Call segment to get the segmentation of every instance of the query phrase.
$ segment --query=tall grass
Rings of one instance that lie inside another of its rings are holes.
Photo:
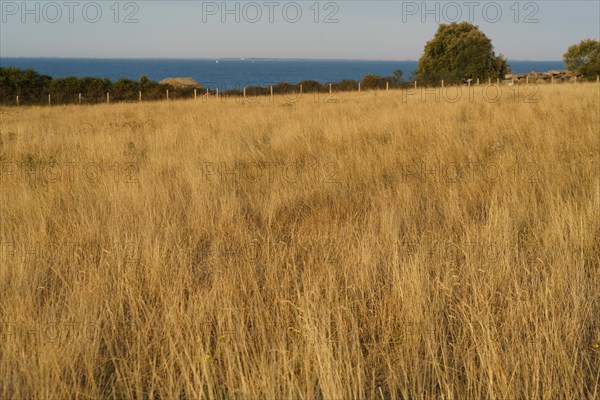
[[[306,96],[296,102],[265,98],[255,102],[208,100],[93,106],[1,108],[0,243],[0,398],[4,398],[411,399],[501,399],[600,398],[600,94],[598,84],[542,86],[534,95],[505,88],[498,102],[485,101],[479,86],[455,103],[423,93],[404,97],[397,91],[334,94],[331,98]]]

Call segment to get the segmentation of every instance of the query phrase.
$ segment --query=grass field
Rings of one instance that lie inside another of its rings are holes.
[[[591,83],[540,86],[534,93],[503,87],[501,96],[478,87],[455,102],[429,94],[404,96],[398,91],[342,93],[316,98],[306,95],[296,102],[264,98],[252,103],[217,99],[115,105],[0,108],[0,243],[0,398],[410,399],[599,399],[600,393],[600,86]]]

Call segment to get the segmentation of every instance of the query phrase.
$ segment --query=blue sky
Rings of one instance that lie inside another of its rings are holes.
[[[280,58],[361,59],[403,60],[418,59],[426,42],[432,38],[439,23],[461,20],[470,20],[481,28],[492,40],[497,53],[502,53],[512,60],[560,60],[567,47],[586,38],[600,39],[600,1],[458,1],[454,2],[360,1],[317,2],[312,1],[258,1],[254,2],[156,1],[118,2],[112,1],[27,1],[23,8],[23,1],[2,1],[0,5],[0,57],[176,58],[249,58],[253,57]]]

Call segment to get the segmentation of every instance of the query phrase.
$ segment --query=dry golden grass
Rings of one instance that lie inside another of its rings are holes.
[[[414,399],[588,399],[600,397],[600,137],[600,90],[595,84],[543,86],[529,102],[505,88],[499,103],[485,101],[476,87],[473,102],[465,96],[455,103],[411,96],[404,102],[399,91],[335,94],[336,104],[307,96],[294,104],[265,98],[255,104],[215,100],[88,106],[1,108],[0,292],[0,398]]]

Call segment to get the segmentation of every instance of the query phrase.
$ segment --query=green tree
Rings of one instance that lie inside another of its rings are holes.
[[[151,81],[149,79],[146,75],[142,75],[140,78],[139,82],[141,87],[143,88],[148,85]]]
[[[46,75],[41,75],[31,69],[23,70],[13,67],[0,68],[0,102],[4,102],[12,104],[15,100],[15,96],[19,95],[22,103],[34,103],[40,101],[47,95],[48,88],[53,78]]]
[[[385,88],[385,81],[381,76],[368,74],[361,81],[361,88],[364,89],[380,89]]]
[[[355,81],[350,79],[346,79],[332,85],[336,92],[337,91],[352,91],[357,90],[358,86],[358,82]]]
[[[130,80],[122,78],[113,84],[111,89],[113,98],[116,101],[127,101],[136,100],[138,97],[138,92],[140,89],[140,83]]]
[[[321,84],[317,81],[311,80],[303,80],[298,83],[298,85],[303,85],[303,91],[306,92],[317,92],[322,90],[323,88]]]
[[[592,39],[582,40],[579,44],[571,46],[563,56],[564,61],[568,69],[581,74],[587,78],[594,78],[598,75],[600,75],[600,41]]]
[[[404,80],[403,78],[404,72],[402,69],[398,69],[394,71],[392,76],[396,84],[399,84],[403,82]]]
[[[274,91],[275,93],[284,94],[295,93],[296,91],[296,86],[286,82],[280,82],[276,85],[274,85]]]
[[[57,104],[60,103],[69,103],[74,101],[78,93],[81,92],[81,82],[78,78],[70,76],[72,77],[56,78],[51,81],[48,88],[49,94],[51,94],[53,98],[53,102]]]
[[[460,82],[464,77],[476,79],[501,78],[511,71],[503,55],[496,56],[490,39],[474,25],[467,22],[441,24],[434,38],[426,44],[423,55],[419,61],[416,77],[421,81],[436,83],[443,79],[449,82]]]

